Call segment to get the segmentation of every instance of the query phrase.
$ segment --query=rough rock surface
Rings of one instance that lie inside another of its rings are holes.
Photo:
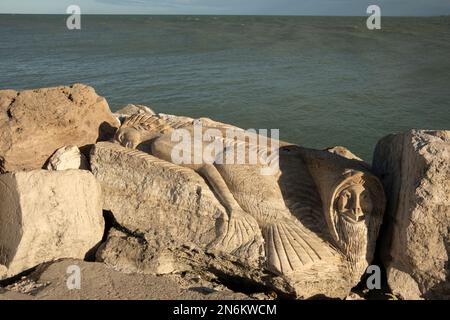
[[[155,115],[156,113],[150,108],[146,106],[140,105],[128,104],[127,106],[121,109],[120,109],[114,113],[114,116],[122,123],[129,117],[135,114],[142,114]]]
[[[61,258],[82,258],[101,241],[104,231],[104,220],[102,215],[100,186],[96,180],[90,172],[78,170],[54,171],[36,170],[35,171],[4,174],[0,176],[0,271],[2,264],[8,270],[0,275],[0,279],[14,276],[41,263]]]
[[[80,151],[77,146],[67,146],[57,150],[51,157],[48,162],[46,166],[46,170],[62,171],[60,170],[76,169],[89,170],[89,164],[87,158]]]
[[[450,131],[414,131],[401,134],[387,136],[379,142],[375,151],[373,163],[374,170],[383,181],[388,196],[388,207],[381,244],[382,248],[382,258],[387,270],[388,282],[393,293],[405,299],[438,299],[450,299],[450,268],[449,264],[450,246]]]
[[[331,147],[326,149],[328,152],[339,155],[348,159],[353,160],[363,161],[362,159],[351,152],[351,151],[344,147],[340,146],[334,146],[336,147]]]
[[[236,293],[222,287],[211,288],[203,287],[201,283],[195,284],[192,280],[185,284],[179,277],[162,277],[140,274],[126,274],[115,271],[100,263],[90,263],[79,260],[67,259],[53,263],[41,265],[35,271],[22,281],[28,284],[33,283],[34,290],[30,292],[26,290],[7,290],[0,289],[0,300],[129,300],[232,300],[251,299],[247,295]],[[80,289],[69,290],[67,283],[71,273],[67,274],[70,266],[78,266],[80,270]]]
[[[142,105],[140,105],[128,104],[127,106],[115,112],[115,114],[124,115],[130,116],[137,113],[140,114],[149,114],[153,115],[156,114],[152,109],[146,106]]]
[[[93,144],[100,140],[109,140],[114,134],[115,129],[119,124],[112,114],[105,99],[97,95],[93,88],[78,83],[70,87],[61,87],[27,90],[19,92],[11,90],[0,90],[0,172],[10,172],[24,170],[41,169],[52,154],[58,149],[67,145],[75,145],[79,147]]]
[[[92,171],[102,186],[104,201],[103,210],[111,211],[118,223],[132,232],[144,236],[147,241],[152,241],[156,238],[160,248],[168,245],[189,244],[205,249],[216,250],[214,243],[220,235],[227,223],[228,217],[226,212],[204,180],[191,169],[180,167],[137,150],[127,149],[116,144],[105,142],[100,142],[95,145],[91,152],[91,165]],[[254,241],[262,249],[263,241],[261,233],[255,221],[254,229],[248,231],[253,234]],[[252,256],[243,257],[247,263],[257,263],[261,258],[262,251],[252,252]],[[233,253],[235,249],[232,240],[230,245],[217,248],[221,253]]]
[[[361,161],[346,158],[332,152],[311,150],[292,145],[283,147],[272,153],[263,139],[227,138],[223,136],[224,126],[207,119],[197,119],[190,125],[183,119],[165,118],[148,115],[133,115],[122,124],[115,137],[116,141],[129,148],[139,148],[148,141],[151,154],[161,159],[175,163],[173,153],[178,147],[178,142],[173,140],[175,130],[181,126],[194,143],[182,154],[191,157],[181,165],[192,169],[204,178],[230,214],[230,225],[227,229],[225,239],[242,242],[243,251],[253,240],[246,237],[246,230],[256,230],[243,224],[234,224],[238,218],[240,222],[246,219],[256,221],[265,241],[265,268],[287,279],[295,286],[298,297],[309,297],[321,294],[333,297],[345,297],[358,282],[371,262],[385,207],[385,197],[381,183]],[[231,150],[235,153],[241,146],[249,157],[257,149],[259,155],[271,152],[270,158],[279,160],[279,166],[267,165],[267,158],[252,164],[240,164],[224,163],[220,156]],[[205,134],[213,128],[215,141],[220,147],[211,155],[211,159],[198,162],[192,158],[192,152],[202,152],[199,145],[205,150],[209,145],[197,134],[202,130]],[[207,122],[206,129],[199,125]],[[195,190],[195,185],[190,185],[191,190]],[[343,152],[344,147],[335,152]],[[269,170],[270,174],[260,174]]]
[[[125,230],[120,231],[114,227],[109,233],[106,242],[102,244],[97,252],[97,261],[101,262],[118,271],[130,274],[134,273],[155,275],[184,274],[189,277],[202,279],[202,286],[213,289],[217,286],[212,284],[221,284],[233,287],[240,288],[241,292],[270,293],[277,293],[281,295],[295,297],[294,288],[284,279],[275,277],[263,268],[251,268],[232,255],[221,254],[219,255],[206,252],[200,248],[193,245],[168,246],[160,249],[157,242],[147,241],[144,237],[131,234]]]

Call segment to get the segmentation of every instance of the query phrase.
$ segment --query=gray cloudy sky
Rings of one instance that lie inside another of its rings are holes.
[[[76,4],[81,7],[82,13],[105,14],[216,14],[295,15],[366,15],[366,8],[372,4],[380,5],[383,15],[405,16],[418,15],[450,15],[450,0],[37,0],[0,0],[0,13],[54,13],[64,14],[68,5]]]

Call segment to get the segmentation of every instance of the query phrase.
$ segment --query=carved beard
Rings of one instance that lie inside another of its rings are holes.
[[[350,271],[353,276],[360,277],[365,271],[368,265],[367,259],[368,251],[368,229],[366,221],[359,223],[353,223],[349,221],[336,212],[335,213],[335,220],[336,230],[339,238],[338,240],[338,244],[350,264]]]

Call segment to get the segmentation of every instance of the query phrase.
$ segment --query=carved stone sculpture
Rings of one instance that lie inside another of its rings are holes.
[[[385,203],[384,193],[380,182],[368,170],[366,164],[325,151],[310,150],[282,142],[279,151],[279,169],[271,175],[261,175],[261,169],[269,165],[261,160],[256,164],[231,164],[215,161],[221,152],[217,152],[200,163],[193,162],[180,164],[195,171],[207,181],[217,198],[226,209],[228,216],[228,224],[215,242],[218,247],[226,247],[231,240],[240,242],[240,248],[245,251],[251,240],[245,236],[255,219],[265,240],[265,267],[276,275],[286,278],[299,289],[301,295],[308,296],[325,292],[329,293],[339,287],[348,292],[359,280],[373,256],[376,238],[381,224]],[[129,118],[116,133],[116,140],[125,147],[136,148],[149,143],[151,153],[158,158],[171,162],[173,148],[177,145],[173,140],[173,130],[182,128],[193,134],[196,121],[204,123],[202,130],[217,129],[217,135],[212,139],[221,139],[220,134],[232,127],[205,119],[190,121],[182,120],[169,122],[161,117],[136,115]],[[246,156],[253,149],[263,147],[237,138],[231,141],[225,141],[223,153],[235,146],[245,144]],[[194,145],[189,156],[194,157],[197,151]],[[198,145],[204,146],[205,142],[201,141]]]
[[[113,115],[122,123],[128,118],[133,115],[138,114],[146,114],[155,115],[155,112],[150,108],[146,106],[141,105],[137,105],[129,104],[127,106],[123,108],[116,111]]]
[[[262,237],[255,219],[247,219],[248,229],[243,236],[249,241],[246,250],[242,250],[242,241],[240,237],[233,239],[229,238],[226,246],[220,247],[216,245],[217,239],[223,235],[229,220],[225,210],[202,178],[190,169],[181,167],[137,150],[128,149],[112,143],[102,142],[96,144],[91,152],[91,167],[94,175],[102,186],[104,200],[103,209],[111,212],[119,224],[134,233],[143,235],[151,241],[156,238],[158,243],[155,247],[160,247],[171,244],[191,244],[200,248],[235,255],[250,263],[259,259],[262,249]]]
[[[360,161],[346,158],[327,152],[295,147],[305,163],[317,187],[327,228],[323,229],[327,236],[331,236],[331,242],[342,255],[352,278],[357,281],[373,258],[376,242],[383,217],[386,201],[383,188],[379,180],[367,169],[368,165]]]

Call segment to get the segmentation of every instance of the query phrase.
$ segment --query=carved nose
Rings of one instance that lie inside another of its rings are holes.
[[[364,215],[361,208],[358,206],[355,208],[354,208],[353,212],[356,218],[359,218],[363,216]]]
[[[359,195],[357,195],[354,200],[353,202],[353,206],[352,210],[354,215],[356,219],[357,220],[363,216],[364,216],[364,214],[360,205],[360,202]]]

